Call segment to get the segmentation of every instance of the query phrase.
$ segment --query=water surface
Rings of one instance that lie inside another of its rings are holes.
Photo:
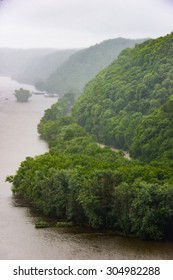
[[[0,77],[0,259],[56,259],[150,259],[173,259],[173,243],[169,242],[148,242],[130,238],[125,238],[117,236],[110,236],[98,233],[89,233],[81,232],[71,233],[61,229],[35,229],[33,222],[35,218],[27,208],[14,207],[10,188],[10,184],[4,182],[7,175],[14,174],[22,160],[29,156],[33,156],[46,152],[48,148],[46,143],[39,139],[36,128],[39,121],[43,114],[45,109],[55,102],[55,99],[47,98],[33,95],[31,100],[27,103],[21,103],[17,102],[14,96],[14,90],[21,87],[32,90],[36,90],[32,86],[22,85],[6,77]]]

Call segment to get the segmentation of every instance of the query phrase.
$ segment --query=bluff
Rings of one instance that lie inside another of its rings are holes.
[[[95,77],[96,74],[111,63],[118,55],[122,50],[128,47],[134,47],[135,44],[140,43],[144,41],[144,39],[136,40],[127,39],[121,38],[113,39],[104,41],[101,43],[79,51],[69,57],[69,59],[59,67],[58,67],[56,71],[49,76],[45,83],[40,84],[36,85],[40,88],[48,91],[60,93],[62,95],[70,91],[78,92],[78,93],[82,91],[86,83],[90,80]]]
[[[148,40],[132,49],[123,50],[117,59],[112,64],[102,71],[91,81],[86,86],[83,94],[77,101],[73,110],[73,115],[76,121],[88,131],[96,135],[99,142],[121,149],[130,150],[132,157],[147,161],[158,159],[165,157],[169,160],[173,155],[173,145],[172,141],[173,129],[171,121],[172,116],[173,80],[173,32],[167,36],[152,40]]]

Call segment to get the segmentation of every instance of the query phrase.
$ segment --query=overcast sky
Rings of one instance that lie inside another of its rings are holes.
[[[120,37],[131,38],[143,38],[149,37],[154,38],[165,35],[173,31],[173,0],[0,0],[0,47],[9,47],[28,48],[32,47],[70,48],[88,47],[107,39]]]

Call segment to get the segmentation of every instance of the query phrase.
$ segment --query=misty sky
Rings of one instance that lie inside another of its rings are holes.
[[[132,38],[144,38],[148,37],[155,38],[169,33],[173,31],[173,0],[0,0],[0,47],[13,47],[24,48],[37,47],[66,48],[87,47],[100,42],[106,39],[119,37]]]

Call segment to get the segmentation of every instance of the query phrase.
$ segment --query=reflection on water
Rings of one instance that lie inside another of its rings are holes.
[[[35,229],[34,224],[34,218],[30,211],[26,208],[14,207],[11,196],[10,185],[4,182],[6,175],[14,174],[20,163],[27,156],[32,156],[43,153],[47,151],[47,146],[45,142],[40,140],[36,130],[37,125],[45,109],[49,107],[56,100],[49,98],[45,98],[42,96],[32,96],[31,102],[25,103],[17,103],[13,94],[15,89],[22,87],[34,90],[32,86],[22,85],[8,78],[0,77],[0,172],[0,259],[95,259],[173,259],[173,243],[167,242],[157,243],[159,242],[148,242],[130,238],[100,234],[99,233],[71,232],[64,229]]]

